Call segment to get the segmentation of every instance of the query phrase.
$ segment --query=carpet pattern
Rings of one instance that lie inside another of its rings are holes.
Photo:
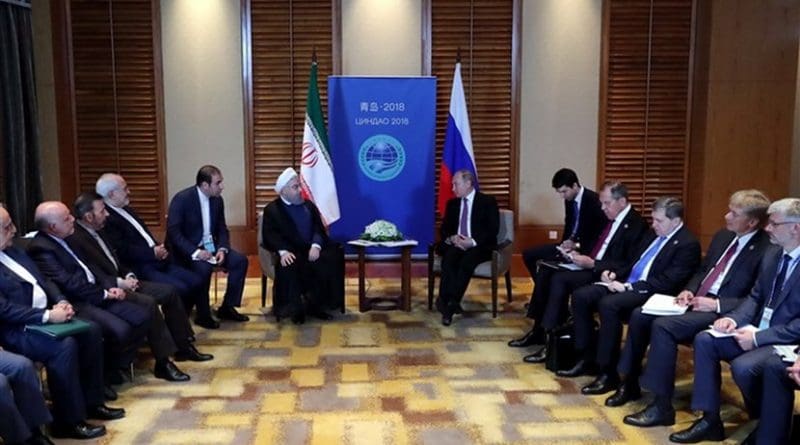
[[[691,354],[682,350],[677,396],[678,420],[677,426],[640,429],[623,425],[621,417],[644,407],[644,400],[618,409],[603,406],[605,396],[585,397],[578,390],[591,378],[559,379],[539,365],[527,365],[520,360],[526,351],[507,347],[506,342],[527,330],[530,322],[521,315],[533,285],[526,279],[514,279],[514,300],[498,318],[491,318],[488,282],[473,282],[465,299],[465,316],[457,316],[452,327],[442,327],[438,314],[427,311],[425,279],[412,279],[413,311],[357,312],[356,279],[347,279],[348,311],[331,322],[310,321],[300,326],[261,315],[259,279],[248,279],[243,311],[251,316],[250,323],[224,323],[220,330],[208,331],[198,328],[198,348],[215,355],[214,361],[199,363],[182,362],[178,365],[193,377],[188,383],[169,383],[152,377],[152,362],[143,351],[133,381],[120,387],[120,400],[109,404],[126,408],[127,418],[106,423],[108,435],[95,441],[61,441],[57,443],[138,444],[418,444],[445,445],[549,443],[612,443],[653,444],[668,443],[669,432],[686,427],[694,418],[686,409],[691,389]],[[739,443],[753,427],[741,410],[742,402],[726,371],[723,418],[730,423],[728,443]],[[369,293],[399,293],[398,279],[371,279]]]

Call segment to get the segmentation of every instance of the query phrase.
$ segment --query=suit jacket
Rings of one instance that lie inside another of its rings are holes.
[[[191,255],[195,252],[202,241],[203,233],[203,226],[200,202],[197,187],[192,186],[177,193],[170,202],[167,221],[167,237],[174,254],[178,255],[184,261],[191,261]],[[225,221],[224,202],[222,197],[209,197],[210,232],[216,248],[230,249],[229,232]]]
[[[770,246],[769,237],[764,231],[759,229],[744,247],[739,247],[740,252],[723,278],[718,294],[721,313],[725,313],[734,309],[747,297],[756,280],[759,268],[766,249]],[[691,278],[685,288],[693,293],[697,292],[704,278],[708,275],[725,252],[736,235],[727,229],[721,229],[713,236],[704,260],[700,268]]]
[[[24,280],[0,262],[0,293],[3,294],[8,301],[27,307],[32,307],[33,285]],[[10,246],[3,251],[11,257],[31,273],[43,289],[47,295],[48,302],[48,306],[54,305],[60,301],[67,300],[56,284],[51,281],[48,277],[41,273],[35,262],[22,250],[14,246]]]
[[[470,221],[471,236],[476,242],[478,248],[490,250],[496,246],[497,242],[497,236],[499,229],[499,211],[495,198],[489,195],[476,191],[474,197]],[[444,217],[440,229],[440,239],[444,240],[448,237],[458,233],[458,228],[460,220],[460,211],[461,198],[452,198],[447,203]]]
[[[792,273],[785,281],[781,292],[775,298],[771,305],[773,312],[769,328],[756,332],[756,341],[759,347],[774,344],[790,344],[797,343],[800,338],[800,267],[795,267]],[[779,246],[771,246],[764,255],[756,283],[748,297],[735,309],[725,316],[737,322],[737,326],[743,326],[747,324],[758,326],[762,317],[763,310],[769,299],[778,270],[783,251]]]
[[[110,205],[105,205],[109,215],[104,228],[101,232],[110,240],[117,254],[122,260],[126,264],[132,267],[150,263],[161,263],[162,261],[156,258],[154,250],[141,235],[132,224],[131,224],[114,209]],[[146,225],[130,206],[126,206],[124,209],[133,216],[133,217],[158,244],[159,240],[151,233]]]
[[[603,230],[608,220],[601,208],[601,204],[599,200],[599,195],[594,191],[584,187],[584,190],[579,211],[578,229],[576,235],[572,240],[580,243],[579,251],[583,254],[590,253],[600,234]],[[572,203],[564,200],[565,212],[565,220],[562,241],[569,239],[575,220],[575,213]]]
[[[664,245],[653,260],[646,280],[640,280],[632,284],[633,290],[641,294],[665,293],[670,295],[674,295],[684,288],[687,281],[699,265],[701,256],[701,248],[698,241],[684,224]],[[617,275],[623,277],[628,277],[635,264],[657,236],[651,229],[643,238],[636,253],[627,267]]]
[[[95,276],[95,283],[91,283],[87,277],[85,271],[70,253],[48,235],[39,231],[27,248],[30,254],[44,274],[53,280],[72,303],[88,303],[94,305],[99,305],[104,301],[105,289],[117,286],[115,277],[104,274],[98,275],[91,271]]]
[[[264,207],[262,227],[262,247],[273,252],[284,250],[289,251],[295,254],[308,252],[311,246],[299,233],[282,199],[278,197]],[[314,203],[310,201],[305,201],[304,205],[308,210],[311,216],[313,232],[322,239],[321,247],[325,247],[329,242],[328,235],[322,222],[320,214]]]
[[[126,277],[131,271],[124,265],[116,254],[113,245],[101,231],[97,233],[104,241],[116,263],[116,265],[108,258],[102,248],[90,233],[83,227],[79,224],[75,224],[75,232],[65,240],[70,247],[77,253],[81,259],[86,261],[86,264],[95,275],[99,274],[112,277]]]
[[[617,271],[622,268],[628,265],[630,258],[634,255],[642,237],[647,231],[647,223],[632,206],[612,237],[601,260],[595,261],[594,271],[597,276],[605,270]],[[596,242],[600,242],[599,237]]]

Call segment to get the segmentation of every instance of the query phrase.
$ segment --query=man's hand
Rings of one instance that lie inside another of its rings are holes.
[[[285,267],[294,263],[296,256],[291,252],[286,251],[282,256],[281,254],[280,260],[281,266]]]
[[[735,321],[729,318],[720,318],[714,322],[713,327],[716,331],[724,333],[731,333],[736,329],[736,325]]]
[[[578,244],[573,241],[574,240],[568,239],[564,241],[557,247],[560,247],[563,252],[561,253],[568,253],[578,248]]]
[[[206,261],[210,260],[213,256],[210,252],[204,249],[198,249],[197,252],[197,259],[202,261]]]
[[[582,268],[587,269],[593,268],[596,262],[590,256],[578,254],[579,253],[573,253],[571,256],[571,261]]]
[[[118,287],[124,290],[129,291],[134,291],[138,288],[139,284],[137,278],[129,277],[124,279],[118,279]]]
[[[221,266],[224,262],[226,258],[226,252],[223,250],[218,250],[215,255],[216,264]]]
[[[607,283],[611,283],[612,282],[616,279],[616,275],[614,272],[606,270],[601,273],[601,282]]]
[[[614,280],[608,284],[608,289],[613,292],[617,293],[624,292],[627,290],[625,287],[624,283]]]
[[[120,300],[124,300],[126,296],[126,294],[124,290],[118,287],[114,287],[107,290],[108,296],[109,299]]]
[[[457,235],[455,242],[455,246],[465,251],[473,247],[473,241],[472,239],[462,235]]]
[[[788,367],[787,370],[789,377],[794,381],[796,385],[800,386],[800,356],[792,366]]]
[[[749,351],[755,348],[755,334],[758,330],[753,326],[748,326],[743,328],[736,330],[734,336],[739,346],[745,351]]]
[[[702,296],[696,296],[691,300],[691,304],[693,311],[702,312],[716,312],[717,308],[717,300],[713,298]]]
[[[169,254],[168,250],[167,250],[163,244],[160,244],[153,247],[155,257],[159,260],[163,260],[167,258]]]
[[[65,306],[60,304],[56,304],[49,312],[48,323],[58,324],[63,323],[70,320],[72,317],[71,311]]]
[[[309,250],[308,254],[308,258],[310,262],[314,262],[315,261],[319,258],[320,252],[320,248],[316,246],[312,246]]]
[[[684,290],[678,294],[675,300],[676,305],[684,307],[690,305],[694,296],[692,292],[688,290]]]

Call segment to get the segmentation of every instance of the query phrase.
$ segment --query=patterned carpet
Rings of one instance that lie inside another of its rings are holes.
[[[427,311],[424,279],[413,278],[413,309],[409,314],[401,311],[357,313],[356,280],[348,278],[348,311],[332,322],[311,321],[299,327],[285,321],[277,325],[272,317],[261,316],[259,279],[248,279],[244,309],[252,321],[242,324],[226,323],[217,331],[198,330],[198,349],[215,354],[213,362],[179,364],[193,379],[187,383],[168,383],[152,377],[152,362],[142,351],[134,381],[120,387],[120,399],[111,405],[126,408],[127,418],[105,423],[110,433],[96,442],[61,441],[57,443],[140,444],[419,444],[442,445],[549,443],[608,443],[665,444],[672,427],[641,429],[624,426],[622,417],[643,407],[643,401],[617,409],[603,407],[605,396],[585,397],[578,390],[591,378],[559,379],[542,366],[522,363],[523,351],[506,347],[506,341],[524,332],[530,324],[520,315],[531,290],[530,279],[514,279],[514,302],[497,319],[491,319],[488,282],[472,283],[465,302],[467,313],[448,328],[443,327],[437,314]],[[724,418],[728,424],[729,443],[739,443],[753,426],[741,411],[741,399],[726,373]],[[678,386],[678,430],[686,427],[693,417],[686,409],[692,376],[683,370]],[[399,293],[398,279],[370,279],[370,294]],[[691,355],[683,350],[681,363],[690,370]]]

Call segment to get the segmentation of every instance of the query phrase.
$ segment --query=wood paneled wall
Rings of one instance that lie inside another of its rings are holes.
[[[789,190],[798,60],[798,35],[800,31],[800,3],[795,0],[704,0],[698,2],[695,69],[687,215],[688,224],[700,237],[704,246],[722,225],[730,193],[743,188],[759,188],[772,199],[785,197]]]

